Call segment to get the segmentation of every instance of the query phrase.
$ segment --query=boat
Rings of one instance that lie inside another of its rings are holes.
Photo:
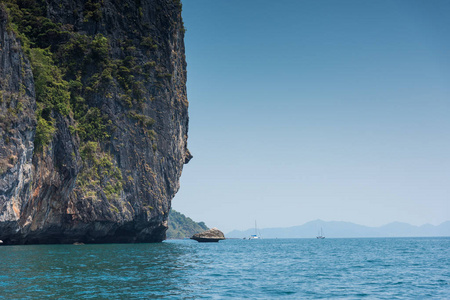
[[[320,231],[317,237],[315,238],[320,239],[325,239],[325,235],[324,237],[323,232],[322,227],[321,227]]]
[[[251,239],[260,239],[260,235],[259,237],[258,232],[256,221],[255,219],[255,234],[252,235],[248,238]]]

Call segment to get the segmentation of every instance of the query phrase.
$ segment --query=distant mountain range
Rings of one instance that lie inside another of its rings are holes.
[[[450,236],[450,221],[445,222],[437,226],[427,224],[420,226],[416,226],[405,223],[395,222],[379,227],[369,227],[348,222],[334,221],[329,222],[320,220],[315,220],[298,226],[283,228],[269,228],[259,229],[258,233],[263,238],[315,238],[322,227],[324,236],[328,238],[374,237],[420,237],[443,236]],[[234,230],[225,235],[228,238],[241,238],[248,237],[256,232],[254,228],[243,231]]]

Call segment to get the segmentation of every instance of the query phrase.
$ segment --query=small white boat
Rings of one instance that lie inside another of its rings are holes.
[[[251,239],[260,239],[260,235],[259,237],[258,232],[256,221],[255,222],[255,234],[252,235],[248,238]]]
[[[325,235],[324,237],[323,232],[322,227],[321,227],[320,231],[317,237],[315,238],[320,239],[325,239]]]

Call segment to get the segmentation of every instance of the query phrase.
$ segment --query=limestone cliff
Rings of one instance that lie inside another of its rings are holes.
[[[183,166],[192,158],[187,148],[188,108],[186,93],[186,65],[184,53],[184,29],[181,17],[181,3],[177,0],[58,0],[30,0],[26,1],[4,0],[0,4],[0,240],[7,244],[50,243],[158,242],[164,239],[171,200],[179,188],[179,180]]]

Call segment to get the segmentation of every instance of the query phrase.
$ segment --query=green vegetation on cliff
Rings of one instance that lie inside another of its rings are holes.
[[[36,243],[159,242],[165,239],[171,201],[179,187],[179,180],[183,167],[192,157],[187,148],[188,119],[188,103],[186,93],[186,63],[182,20],[179,0],[0,0],[0,180],[4,186],[0,191],[0,201],[4,208],[0,214],[0,230],[4,244]]]
[[[76,120],[73,133],[77,133],[83,142],[91,140],[100,141],[109,136],[107,125],[104,120],[108,118],[102,115],[89,118],[92,110],[99,109],[89,104],[90,100],[95,97],[94,91],[104,91],[107,83],[112,80],[111,73],[113,66],[108,39],[101,34],[93,36],[76,32],[69,26],[53,22],[46,17],[47,6],[46,2],[37,0],[21,1],[7,0],[5,2],[9,16],[9,28],[19,36],[25,53],[29,58],[33,71],[38,109],[36,110],[37,126],[36,150],[41,151],[51,142],[56,129],[55,118],[57,113],[66,116],[70,114]]]
[[[167,238],[170,239],[189,238],[193,235],[197,233],[202,232],[209,229],[204,222],[196,222],[182,214],[172,209],[170,212],[168,222],[169,228],[167,231]]]
[[[135,112],[142,110],[145,101],[153,101],[153,96],[145,98],[146,89],[143,83],[148,83],[152,74],[156,73],[158,79],[163,71],[153,60],[141,66],[136,60],[136,45],[148,48],[146,54],[151,56],[158,47],[152,37],[148,36],[132,39],[127,38],[119,39],[121,53],[113,57],[110,38],[99,33],[78,32],[73,25],[54,22],[48,18],[48,3],[43,0],[30,0],[24,1],[4,0],[2,4],[8,12],[8,28],[20,38],[23,49],[31,64],[35,85],[37,108],[35,112],[37,121],[35,145],[36,152],[42,153],[52,141],[57,130],[57,116],[67,116],[73,121],[70,126],[70,132],[81,140],[80,150],[90,149],[96,144],[96,153],[106,165],[111,166],[115,164],[112,157],[108,152],[111,147],[110,139],[116,128],[111,122],[111,118],[99,108],[98,97],[112,98],[111,90],[117,93],[125,111],[124,115],[139,124],[144,134],[151,142],[153,151],[157,150],[154,119]],[[117,167],[111,167],[114,172],[105,176],[93,156],[81,155],[83,167],[77,183],[84,195],[95,199],[100,190],[105,191],[107,198],[118,197],[124,183],[121,172]],[[84,15],[84,25],[93,24],[101,19],[102,1],[89,0],[85,3],[83,12],[73,11],[75,17],[79,14]]]

